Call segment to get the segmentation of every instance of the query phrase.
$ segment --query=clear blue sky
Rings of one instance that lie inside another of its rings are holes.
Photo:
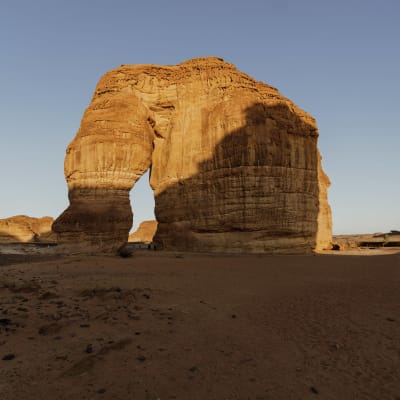
[[[319,145],[323,158],[323,165],[332,182],[329,194],[335,233],[374,232],[400,228],[400,156],[400,1],[394,0],[173,0],[130,1],[117,0],[1,0],[0,8],[0,218],[18,214],[58,216],[67,205],[67,192],[63,172],[63,161],[66,147],[75,135],[98,80],[106,71],[122,64],[150,63],[175,64],[190,58],[209,55],[222,57],[253,77],[274,86],[317,119],[320,133]],[[152,218],[153,201],[147,183],[142,179],[134,195],[135,222]]]

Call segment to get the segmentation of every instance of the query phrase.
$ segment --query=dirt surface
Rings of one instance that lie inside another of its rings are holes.
[[[23,254],[0,254],[0,266],[16,264],[23,263],[28,263],[37,262],[55,259],[58,259],[58,257],[53,255],[27,254],[29,255]]]
[[[109,257],[70,257],[4,266],[0,269],[0,398],[5,400],[24,399],[188,399],[192,400],[299,399],[400,399],[400,254],[369,256],[199,256],[184,254],[143,254],[126,259]]]

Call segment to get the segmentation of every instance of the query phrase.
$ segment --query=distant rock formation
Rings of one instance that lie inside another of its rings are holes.
[[[52,242],[56,240],[56,237],[52,231],[51,228],[54,218],[46,216],[41,218],[36,218],[23,215],[0,219],[0,242],[4,243],[7,242]]]
[[[126,242],[133,221],[128,192],[142,174],[151,167],[150,183],[155,195],[155,211],[158,227],[154,241],[158,249],[216,252],[308,252],[330,246],[331,238],[331,216],[327,198],[328,177],[323,173],[317,148],[318,132],[314,118],[302,110],[271,86],[253,79],[218,57],[192,59],[175,66],[141,65],[123,65],[105,74],[99,81],[91,102],[84,114],[79,131],[67,150],[65,161],[65,174],[68,185],[70,205],[53,225],[63,248],[78,251],[114,252]]]
[[[379,232],[372,234],[359,234],[337,235],[333,236],[332,243],[332,250],[339,250],[343,251],[363,248],[394,247],[400,247],[400,233],[396,233],[399,231],[392,231],[387,233]]]
[[[129,235],[128,241],[131,242],[140,242],[144,243],[149,244],[152,242],[157,230],[157,221],[151,220],[149,221],[143,221],[139,226],[137,230]]]

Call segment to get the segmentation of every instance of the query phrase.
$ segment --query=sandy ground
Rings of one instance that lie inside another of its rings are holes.
[[[400,399],[400,254],[391,253],[366,257],[358,255],[276,256],[203,256],[144,252],[127,259],[108,257],[70,257],[46,259],[45,255],[39,256],[0,254],[0,396],[1,400],[26,399],[182,399],[186,400],[309,399]]]

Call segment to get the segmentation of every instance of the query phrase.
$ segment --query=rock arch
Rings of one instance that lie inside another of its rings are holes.
[[[318,133],[315,120],[269,85],[256,81],[220,58],[208,57],[190,60],[176,66],[124,65],[105,74],[98,83],[91,102],[84,114],[79,131],[67,150],[65,161],[65,174],[68,185],[70,205],[53,224],[60,246],[77,251],[94,251],[113,252],[126,242],[132,223],[129,192],[139,177],[151,166],[150,183],[155,195],[155,213],[159,225],[155,239],[158,249],[227,252],[307,252],[328,246],[331,241],[331,217],[327,197],[328,179],[322,170],[317,145]]]

